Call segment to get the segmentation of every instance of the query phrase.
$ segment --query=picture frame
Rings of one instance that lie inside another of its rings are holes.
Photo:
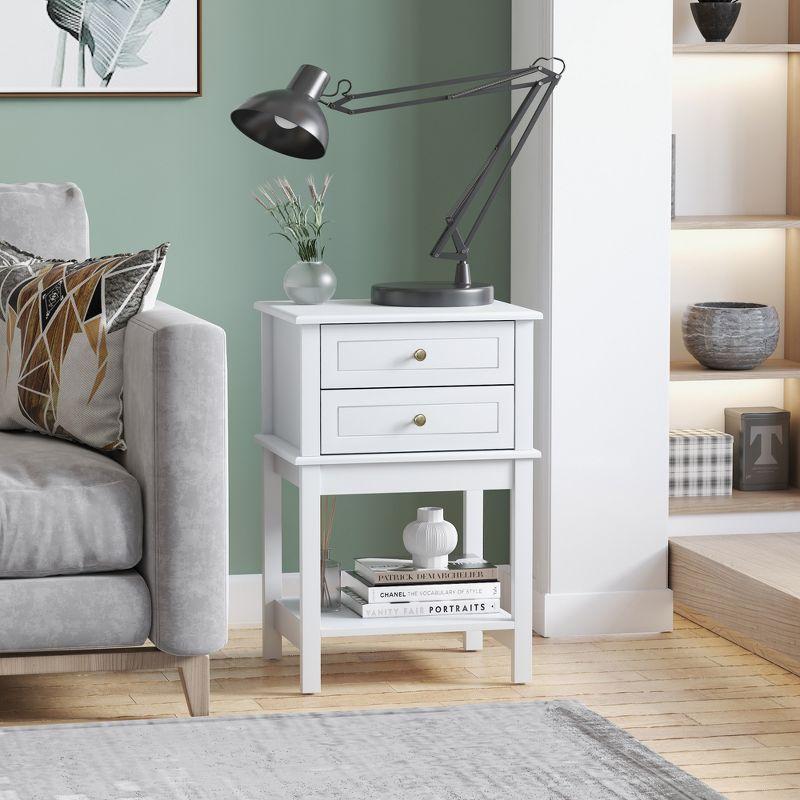
[[[33,3],[28,0],[5,0],[0,7],[0,98],[169,97],[202,97],[202,0],[50,0]]]

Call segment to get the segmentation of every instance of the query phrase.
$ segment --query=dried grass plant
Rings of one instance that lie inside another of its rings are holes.
[[[300,261],[313,262],[323,260],[325,246],[322,242],[322,230],[329,220],[323,220],[325,208],[324,200],[331,181],[331,175],[325,175],[321,189],[317,188],[314,178],[309,175],[307,182],[311,203],[303,203],[285,177],[266,182],[258,187],[253,197],[275,221],[280,229],[275,234],[287,240],[296,252]]]

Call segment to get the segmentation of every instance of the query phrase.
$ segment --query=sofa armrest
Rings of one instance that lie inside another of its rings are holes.
[[[160,302],[154,309],[136,315],[127,325],[124,349],[124,437],[128,448],[120,459],[141,485],[144,510],[143,558],[138,568],[149,586],[152,600],[151,641],[162,650],[177,655],[205,655],[221,648],[227,640],[228,502],[227,453],[227,392],[225,334],[221,328]]]

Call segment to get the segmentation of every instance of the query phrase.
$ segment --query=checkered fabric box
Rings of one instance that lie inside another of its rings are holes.
[[[723,496],[732,494],[733,436],[714,429],[684,429],[669,431],[669,493],[671,497]]]

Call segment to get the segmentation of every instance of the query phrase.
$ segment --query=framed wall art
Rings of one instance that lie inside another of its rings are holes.
[[[1,0],[0,5],[0,96],[196,96],[201,94],[201,0]]]

